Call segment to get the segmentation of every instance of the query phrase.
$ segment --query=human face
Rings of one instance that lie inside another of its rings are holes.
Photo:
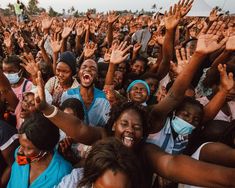
[[[34,94],[32,93],[25,93],[23,96],[23,98],[21,102],[21,107],[20,118],[24,119],[28,117],[31,113],[36,111],[34,96]]]
[[[82,63],[82,64],[80,68],[79,73],[80,82],[81,86],[85,87],[87,88],[92,86],[97,75],[97,66],[96,62],[90,59],[89,59]]]
[[[69,83],[72,79],[72,71],[70,67],[65,63],[63,62],[59,62],[56,67],[56,75],[58,79],[60,84],[65,84]]]
[[[21,153],[25,155],[26,157],[30,157],[39,155],[40,151],[37,147],[36,149],[36,145],[35,147],[34,145],[27,137],[25,133],[23,134],[19,134],[19,140],[21,148],[20,146],[19,151],[19,153]]]
[[[125,63],[121,63],[120,65],[119,63],[117,70],[124,73],[126,72],[126,64]]]
[[[200,107],[190,104],[186,104],[184,108],[184,109],[181,110],[176,112],[176,116],[177,116],[182,119],[189,123],[195,127],[198,127],[202,119],[203,112],[202,111],[200,108]]]
[[[156,92],[158,85],[158,80],[153,78],[149,78],[144,81],[146,81],[150,88],[150,95],[152,95]]]
[[[137,146],[142,139],[143,135],[143,125],[141,119],[140,114],[138,113],[133,109],[128,109],[123,112],[114,124],[113,126],[114,134],[115,137],[120,139],[125,146],[129,148],[133,148]]]
[[[146,102],[148,99],[148,95],[147,90],[144,84],[140,83],[138,83],[134,85],[131,89],[128,95],[128,97],[131,101],[136,102],[140,104]]]
[[[115,172],[111,170],[107,170],[92,184],[92,188],[131,188],[131,183],[128,176],[125,173],[118,171]]]
[[[136,61],[135,61],[133,65],[131,67],[131,71],[137,74],[137,75],[141,75],[144,71],[144,62],[138,60]]]
[[[116,86],[122,83],[123,81],[123,72],[119,71],[115,71],[114,76],[114,81],[113,79],[114,85],[115,86]]]
[[[36,62],[39,63],[43,60],[42,53],[43,52],[39,51],[38,52],[35,59]]]

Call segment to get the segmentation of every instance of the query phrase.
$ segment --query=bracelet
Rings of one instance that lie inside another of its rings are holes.
[[[49,115],[45,115],[43,112],[43,115],[47,118],[52,118],[56,116],[58,112],[58,108],[56,106],[52,105],[54,108],[53,112]]]

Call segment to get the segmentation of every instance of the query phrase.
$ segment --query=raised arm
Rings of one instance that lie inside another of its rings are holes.
[[[186,1],[188,2],[182,1],[181,3],[181,1],[177,4],[175,4],[173,8],[171,6],[168,13],[165,13],[165,20],[166,33],[164,38],[163,47],[163,58],[158,70],[157,75],[158,79],[160,80],[165,77],[168,72],[169,72],[170,66],[170,61],[173,60],[174,48],[175,35],[177,26],[180,21],[180,19],[188,13],[192,6],[193,1]]]
[[[189,86],[197,70],[207,55],[217,50],[224,45],[228,38],[225,38],[219,42],[218,41],[220,34],[220,28],[223,22],[214,22],[207,32],[207,28],[204,28],[201,34],[198,39],[196,50],[191,59],[189,63],[182,72],[176,79],[173,85],[169,91],[166,97],[157,104],[153,106],[150,115],[150,122],[151,128],[150,132],[155,133],[160,131],[164,125],[167,115],[181,102],[184,96],[185,91]]]
[[[113,79],[115,70],[115,66],[123,62],[127,59],[128,56],[127,51],[133,46],[130,46],[126,47],[127,43],[128,42],[123,42],[118,46],[116,43],[112,48],[112,53],[111,53],[109,66],[107,74],[106,73],[105,85],[112,85],[113,83]]]
[[[219,90],[206,106],[204,108],[204,113],[203,120],[204,122],[210,120],[212,120],[217,114],[223,106],[226,100],[226,97],[229,91],[233,88],[234,84],[233,73],[229,73],[227,76],[226,69],[226,65],[223,65],[219,64],[218,67],[218,69],[220,73],[220,83]]]
[[[37,108],[37,109],[41,110],[43,114],[59,128],[64,131],[67,135],[76,140],[77,142],[82,143],[87,145],[91,145],[98,140],[101,139],[106,136],[105,131],[103,128],[99,128],[93,127],[86,125],[80,120],[74,116],[72,115],[67,114],[59,110],[58,109],[57,107],[47,104],[45,100],[45,96],[43,83],[42,79],[41,74],[42,73],[38,72],[38,76],[36,80],[37,84],[38,95],[35,99],[35,104]]]
[[[113,39],[113,25],[117,20],[119,16],[120,15],[117,15],[113,12],[109,12],[108,15],[108,31],[107,35],[108,43],[109,47],[111,47]]]

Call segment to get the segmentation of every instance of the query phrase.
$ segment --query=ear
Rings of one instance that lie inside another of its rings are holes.
[[[112,131],[114,132],[116,127],[116,123],[114,123],[112,127]]]

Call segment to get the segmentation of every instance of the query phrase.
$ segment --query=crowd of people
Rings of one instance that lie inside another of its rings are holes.
[[[163,14],[145,15],[124,14],[119,15],[114,12],[103,14],[87,14],[78,18],[49,17],[45,12],[26,21],[22,21],[18,13],[16,19],[1,16],[0,23],[0,150],[0,187],[15,188],[155,188],[180,188],[211,187],[216,188],[235,187],[235,87],[233,75],[235,71],[235,18],[229,15],[220,14],[215,7],[208,17],[190,17],[186,15],[193,6],[193,0],[181,0]]]

